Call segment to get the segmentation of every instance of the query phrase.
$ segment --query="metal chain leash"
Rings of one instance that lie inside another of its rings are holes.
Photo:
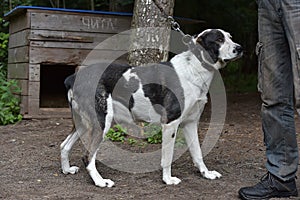
[[[172,29],[178,32],[183,36],[187,35],[182,31],[180,26],[178,22],[173,18],[174,17],[166,13],[164,9],[157,1],[158,0],[152,0],[156,6],[164,16],[170,24]]]
[[[216,69],[203,60],[203,55],[201,54],[207,54],[207,52],[203,50],[203,48],[199,45],[198,45],[193,42],[193,38],[191,35],[187,34],[186,34],[182,31],[179,23],[175,20],[173,16],[167,14],[164,9],[157,1],[158,0],[152,0],[156,6],[160,11],[164,17],[168,20],[170,24],[172,29],[178,32],[182,35],[182,41],[198,59],[202,64],[203,67],[210,71],[214,71]],[[210,58],[210,56],[205,56],[208,58]]]

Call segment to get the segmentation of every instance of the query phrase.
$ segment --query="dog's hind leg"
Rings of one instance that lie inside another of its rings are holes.
[[[198,128],[197,123],[198,122],[196,119],[196,121],[185,124],[183,128],[184,133],[187,145],[189,146],[189,148],[194,164],[199,168],[200,172],[203,176],[204,177],[208,179],[214,179],[219,178],[222,176],[219,172],[215,171],[209,171],[206,166],[203,160],[202,152],[200,146],[198,135],[197,126]]]
[[[181,181],[179,178],[171,176],[171,163],[172,165],[174,146],[179,122],[175,121],[171,122],[171,123],[162,125],[162,152],[161,165],[163,169],[163,181],[168,185],[176,185],[180,183]]]
[[[86,168],[90,176],[94,182],[96,186],[101,187],[110,187],[114,186],[114,182],[112,180],[108,179],[104,179],[97,170],[96,167],[96,159],[97,153],[99,149],[100,144],[102,140],[103,139],[101,134],[95,133],[91,133],[93,134],[97,134],[97,136],[93,137],[93,140],[89,151],[88,164]],[[93,131],[95,131],[94,129]]]
[[[96,168],[96,156],[100,146],[100,144],[103,139],[103,138],[109,130],[109,127],[110,129],[113,118],[113,109],[112,100],[110,96],[107,100],[107,113],[105,117],[105,123],[101,123],[104,124],[104,129],[102,126],[102,130],[97,130],[93,129],[92,132],[93,139],[89,150],[89,155],[90,153],[89,159],[88,157],[89,162],[86,168],[94,182],[96,186],[103,187],[110,187],[114,186],[114,182],[112,180],[108,179],[103,179],[101,175],[99,173]],[[103,114],[100,112],[104,112],[104,111],[100,109],[95,111],[99,112],[98,113],[98,115]],[[101,133],[103,134],[99,134],[99,131],[103,132]]]
[[[75,142],[79,139],[80,135],[79,131],[74,128],[76,127],[74,127],[70,134],[63,142],[60,146],[61,150],[61,162],[62,172],[65,174],[76,174],[79,169],[79,167],[75,166],[70,166],[69,159],[69,153],[71,149]]]

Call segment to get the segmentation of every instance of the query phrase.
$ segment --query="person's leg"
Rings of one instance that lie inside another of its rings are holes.
[[[290,49],[286,33],[286,28],[283,22],[284,15],[280,0],[258,0],[259,7],[258,14],[259,42],[257,46],[257,50],[259,58],[259,81],[258,88],[261,93],[262,102],[262,124],[264,135],[264,140],[266,147],[267,162],[266,167],[269,173],[259,183],[253,186],[241,188],[238,193],[242,199],[267,199],[273,197],[282,197],[297,196],[298,194],[295,182],[295,174],[297,170],[298,160],[298,150],[295,131],[293,95],[294,90],[293,83],[293,75],[291,55]]]
[[[284,15],[283,21],[286,28],[287,37],[290,45],[291,53],[291,57],[293,66],[294,80],[294,90],[295,94],[296,106],[299,114],[300,116],[300,4],[299,0],[283,0],[282,3],[282,8]]]
[[[280,5],[281,1],[267,1],[259,6],[259,40],[262,45],[259,57],[260,68],[259,87],[261,91],[262,102],[262,124],[264,135],[264,140],[266,147],[267,162],[266,167],[271,174],[284,181],[293,179],[297,170],[298,162],[298,152],[294,120],[293,89],[293,76],[290,50],[285,30],[282,21],[285,13]]]

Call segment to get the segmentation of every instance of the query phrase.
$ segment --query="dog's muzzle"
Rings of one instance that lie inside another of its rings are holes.
[[[242,56],[243,52],[243,47],[239,45],[237,46],[236,47],[233,51],[233,53],[237,53],[235,54]]]
[[[243,47],[239,45],[238,45],[234,48],[233,53],[234,54],[236,55],[230,59],[225,59],[223,60],[225,63],[229,63],[228,62],[236,60],[242,57],[243,55]]]

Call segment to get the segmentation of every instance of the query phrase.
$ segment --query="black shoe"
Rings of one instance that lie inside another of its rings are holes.
[[[281,197],[285,197],[298,196],[298,194],[296,186],[295,179],[286,182],[282,181],[276,177],[269,173],[268,173],[262,177],[260,182],[257,184],[251,187],[245,187],[240,189],[239,191],[239,195],[241,199],[246,200],[266,200],[270,198]]]

